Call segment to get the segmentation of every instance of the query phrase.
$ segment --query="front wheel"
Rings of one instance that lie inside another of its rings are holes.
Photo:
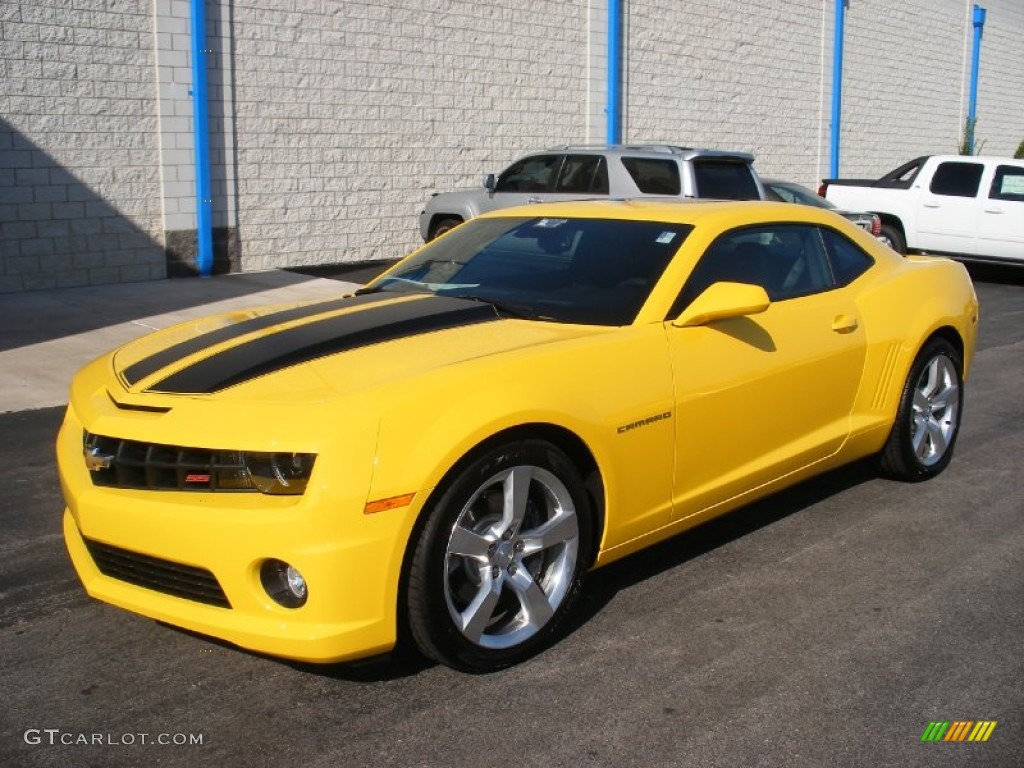
[[[943,471],[950,463],[961,420],[963,386],[962,379],[963,362],[960,353],[946,339],[934,338],[924,346],[912,366],[903,390],[894,425],[880,457],[880,464],[884,473],[896,479],[914,481],[931,478]]]
[[[461,218],[453,216],[446,216],[435,221],[432,225],[430,231],[430,240],[435,239],[461,224],[463,220]]]
[[[550,644],[580,591],[590,549],[591,519],[588,496],[577,469],[560,449],[541,440],[527,440],[493,448],[466,465],[427,511],[428,518],[412,555],[406,596],[409,626],[414,641],[424,655],[454,668],[476,672],[493,671],[520,662]]]

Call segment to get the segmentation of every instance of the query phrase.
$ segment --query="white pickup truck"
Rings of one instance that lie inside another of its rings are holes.
[[[974,260],[1004,263],[1009,260],[1024,263],[1024,160],[997,157],[948,155],[919,157],[876,180],[825,179],[819,193],[839,207],[876,213],[883,223],[880,238],[901,254],[910,251],[953,255]]]

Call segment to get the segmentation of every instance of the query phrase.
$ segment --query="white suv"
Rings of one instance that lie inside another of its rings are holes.
[[[516,161],[496,177],[493,173],[485,176],[482,188],[436,194],[430,199],[420,215],[420,232],[424,240],[430,240],[466,220],[492,210],[533,203],[586,199],[648,197],[734,199],[766,199],[765,189],[752,166],[754,158],[748,153],[688,148],[666,145],[562,146],[529,155]]]

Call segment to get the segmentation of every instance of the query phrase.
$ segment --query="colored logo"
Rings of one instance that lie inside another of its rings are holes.
[[[966,741],[975,742],[987,741],[997,725],[997,721],[933,721],[928,724],[920,738],[920,742],[962,742]]]

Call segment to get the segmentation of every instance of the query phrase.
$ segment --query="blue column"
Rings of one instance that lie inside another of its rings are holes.
[[[978,79],[979,71],[981,40],[986,17],[986,10],[978,5],[973,5],[973,25],[974,29],[971,76],[969,97],[967,133],[966,137],[968,154],[974,155]]]
[[[608,144],[616,144],[621,142],[621,74],[622,70],[621,57],[621,0],[608,0],[608,47],[606,111],[607,115],[606,139]]]
[[[843,45],[845,21],[845,7],[847,0],[835,0],[835,19],[833,61],[830,150],[830,177],[836,179],[839,175],[842,91]]]
[[[205,21],[205,0],[190,0],[191,57],[193,82],[192,87],[195,179],[197,222],[197,265],[201,276],[206,277],[212,275],[213,259],[212,236],[212,198],[210,176],[208,116],[208,95],[206,67],[207,53]]]

